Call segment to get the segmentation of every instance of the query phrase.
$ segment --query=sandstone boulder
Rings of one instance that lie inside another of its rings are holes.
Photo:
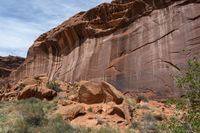
[[[129,105],[125,102],[124,102],[120,105],[115,105],[111,106],[111,107],[108,111],[107,109],[107,114],[110,115],[117,115],[122,118],[126,120],[128,124],[129,122],[130,124],[131,118],[132,120],[131,115],[131,110],[129,109]]]
[[[52,99],[57,95],[56,92],[45,87],[40,87],[36,85],[29,85],[25,87],[24,87],[22,91],[19,93],[18,97],[19,101],[21,99],[27,99],[33,97],[41,99],[45,99],[50,100]]]
[[[77,104],[76,105],[72,105],[64,106],[59,107],[59,108],[56,113],[61,114],[64,118],[64,119],[68,120],[72,120],[78,116],[80,115],[84,115],[85,113],[85,107],[81,105]]]
[[[96,82],[87,81],[79,83],[81,84],[80,88],[78,92],[78,98],[79,102],[88,104],[103,103],[111,102],[112,101],[116,103],[116,104],[120,104],[124,101],[123,94],[122,94],[118,91],[111,85],[105,82]]]

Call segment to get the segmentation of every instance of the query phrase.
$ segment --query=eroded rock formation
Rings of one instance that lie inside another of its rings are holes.
[[[10,84],[8,83],[9,81],[9,76],[11,72],[15,70],[23,63],[25,59],[21,57],[17,57],[13,56],[1,57],[0,55],[0,95],[6,90],[4,89],[10,88]],[[1,100],[1,95],[0,98]]]
[[[57,27],[41,35],[30,48],[28,52],[28,56],[24,64],[16,71],[12,73],[13,80],[17,80],[42,74],[48,76],[50,81],[57,79],[65,81],[94,80],[104,80],[110,83],[120,90],[136,93],[145,93],[152,97],[161,98],[175,96],[179,95],[181,90],[177,89],[174,82],[173,75],[185,67],[186,60],[196,55],[200,52],[200,7],[199,0],[116,0],[109,4],[105,3],[100,5],[86,12],[82,12],[74,16]]]
[[[1,57],[0,55],[0,78],[3,78],[1,79],[8,77],[12,71],[16,69],[23,63],[25,59],[21,57],[17,57],[13,56]]]

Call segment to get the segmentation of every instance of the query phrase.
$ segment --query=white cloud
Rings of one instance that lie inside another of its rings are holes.
[[[2,0],[0,6],[0,55],[6,56],[7,55],[12,54],[21,56],[25,56],[29,47],[30,47],[35,39],[42,33],[47,31],[61,23],[68,18],[83,10],[87,10],[101,3],[105,2],[109,2],[112,0],[86,0],[88,1],[78,0],[75,1],[73,0],[22,0]]]

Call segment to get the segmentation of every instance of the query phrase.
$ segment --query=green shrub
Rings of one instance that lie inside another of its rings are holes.
[[[92,107],[90,107],[86,110],[89,112],[93,112],[93,111]]]
[[[187,97],[189,98],[191,106],[190,106],[194,112],[194,110],[196,111],[200,111],[200,64],[195,58],[194,60],[190,60],[188,63],[188,69],[185,71],[184,75],[178,78],[177,77],[177,82],[178,86],[184,88],[188,91],[187,93]]]
[[[132,122],[130,126],[128,127],[132,129],[137,129],[139,127],[139,123],[134,121],[135,122]]]
[[[142,122],[141,123],[139,128],[140,132],[145,133],[152,133],[150,132],[155,133],[153,132],[158,133],[158,131],[156,127],[157,123],[156,119],[155,118],[152,114],[148,113],[147,113],[143,115],[145,116],[144,117]]]
[[[51,120],[49,120],[47,124],[40,129],[41,132],[44,133],[80,133],[80,130],[77,128],[75,128],[69,124],[64,121],[61,116],[57,116],[57,117]]]
[[[30,99],[29,99],[25,101],[23,101],[25,102],[18,107],[20,107],[22,116],[23,116],[26,123],[31,126],[41,126],[46,119],[45,117],[45,113],[43,109],[43,106],[41,101],[37,99],[32,98]]]
[[[47,85],[48,88],[53,90],[57,92],[58,92],[62,91],[59,84],[55,82],[48,82]]]
[[[177,118],[171,118],[170,121],[169,127],[168,127],[171,132],[174,133],[189,133],[187,126],[187,124],[182,122],[181,121],[176,119]]]
[[[148,98],[143,95],[141,95],[137,97],[137,101],[138,103],[142,101],[145,102],[149,102]]]
[[[200,96],[200,64],[198,60],[196,59],[192,60],[191,59],[188,63],[188,67],[186,71],[185,71],[183,75],[178,78],[177,81],[178,86],[183,88],[187,90],[187,94],[186,95],[189,100],[190,103],[189,106],[188,116],[187,116],[186,120],[188,124],[191,128],[191,130],[195,130],[192,132],[200,132]]]
[[[193,130],[197,132],[200,132],[200,112],[190,111],[188,112],[187,121],[189,125],[192,129],[190,130]]]
[[[165,101],[163,103],[169,106],[174,105],[176,105],[176,109],[181,110],[186,109],[188,104],[188,100],[184,98],[171,98],[169,99],[168,99]]]
[[[98,133],[118,133],[120,132],[116,129],[114,129],[108,126],[104,126],[106,127],[102,127],[95,132]]]

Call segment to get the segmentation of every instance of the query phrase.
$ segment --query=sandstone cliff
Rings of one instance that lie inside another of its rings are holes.
[[[198,0],[115,0],[111,3],[104,3],[86,12],[82,12],[74,16],[57,27],[41,35],[30,48],[26,59],[23,65],[16,71],[12,73],[12,79],[19,80],[28,77],[32,77],[36,75],[45,75],[49,77],[49,81],[57,79],[65,81],[94,80],[104,80],[110,83],[120,90],[136,93],[145,93],[152,97],[161,98],[172,96],[176,96],[180,94],[180,90],[175,87],[173,75],[185,67],[186,60],[196,55],[200,52],[200,1]]]

